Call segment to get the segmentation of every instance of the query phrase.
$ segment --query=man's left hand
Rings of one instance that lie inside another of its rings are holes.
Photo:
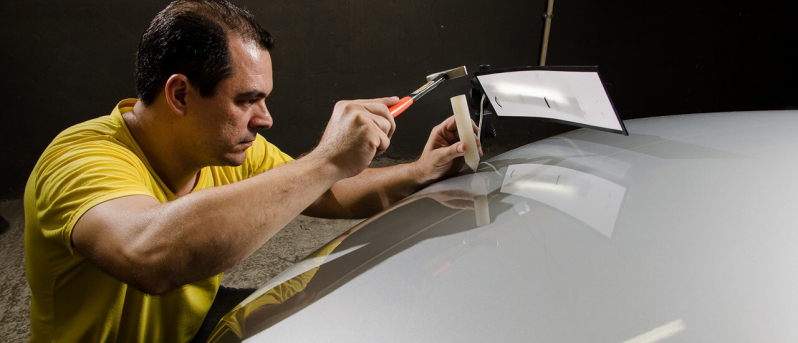
[[[456,173],[462,168],[465,163],[463,156],[465,155],[466,147],[465,143],[460,141],[454,116],[451,116],[440,124],[433,128],[427,143],[421,156],[416,163],[418,167],[427,180],[432,181],[446,177]],[[480,157],[483,155],[481,143],[477,137],[476,141]],[[475,135],[478,131],[478,126],[471,120],[472,128]]]

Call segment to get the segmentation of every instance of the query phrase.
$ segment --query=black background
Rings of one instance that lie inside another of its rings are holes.
[[[476,1],[472,0],[416,1],[275,1],[233,0],[237,4],[249,9],[276,38],[277,46],[273,52],[275,90],[267,101],[276,126],[261,134],[294,157],[313,148],[322,132],[336,100],[404,95],[423,85],[425,75],[466,64],[473,73],[481,63],[497,68],[538,65],[546,1]],[[623,119],[702,112],[796,109],[796,65],[798,44],[794,6],[788,1],[760,2],[722,1],[667,2],[562,0],[555,3],[547,65],[598,65],[616,108]],[[3,3],[0,8],[0,62],[2,66],[0,134],[0,200],[21,197],[27,177],[43,149],[60,131],[77,123],[109,113],[120,99],[134,97],[133,66],[138,39],[152,17],[166,5],[166,1],[126,1],[92,0],[56,2],[34,0]],[[431,128],[452,113],[448,98],[466,92],[470,86],[466,77],[443,84],[397,118],[397,131],[386,154],[392,157],[416,157],[420,151]],[[499,136],[485,147],[494,153],[572,129],[563,125],[513,118],[502,118],[496,125]]]

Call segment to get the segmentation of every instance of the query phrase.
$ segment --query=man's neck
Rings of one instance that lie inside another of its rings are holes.
[[[157,103],[146,107],[139,101],[134,106],[133,111],[127,112],[122,115],[134,139],[138,144],[155,173],[176,196],[180,197],[189,193],[193,190],[198,180],[200,166],[195,166],[188,161],[188,155],[183,151],[178,139],[179,133],[170,128],[163,117],[167,113],[158,113]]]

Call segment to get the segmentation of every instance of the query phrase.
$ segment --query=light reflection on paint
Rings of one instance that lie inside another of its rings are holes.
[[[626,341],[623,343],[655,343],[673,336],[686,329],[686,325],[681,318],[677,320],[669,323]]]
[[[245,304],[257,298],[262,295],[267,291],[287,281],[321,265],[327,263],[357,250],[369,244],[367,243],[351,247],[342,251],[338,251],[334,252],[328,256],[317,256],[300,261],[272,279],[244,300],[241,304]]]
[[[521,202],[514,205],[513,207],[518,215],[521,216],[529,212],[530,212],[530,208],[526,202],[521,201]]]
[[[557,192],[563,195],[566,195],[570,193],[574,193],[574,189],[567,186],[533,180],[519,180],[514,183],[512,187],[519,188],[531,191],[544,191]]]
[[[573,169],[558,166],[534,164],[509,165],[501,189],[502,193],[517,195],[541,202],[571,216],[584,223],[605,236],[611,238],[615,225],[626,191],[625,187],[598,176]]]

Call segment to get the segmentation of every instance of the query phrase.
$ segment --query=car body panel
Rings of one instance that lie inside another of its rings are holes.
[[[798,341],[798,180],[798,110],[699,114],[626,120],[629,137],[587,129],[576,130],[512,150],[480,164],[476,173],[465,173],[432,185],[360,224],[305,261],[290,268],[223,318],[210,341],[291,341],[403,342],[478,341],[570,342],[653,342],[669,337],[682,342]],[[281,293],[280,301],[258,301]],[[282,285],[302,284],[286,293]]]

